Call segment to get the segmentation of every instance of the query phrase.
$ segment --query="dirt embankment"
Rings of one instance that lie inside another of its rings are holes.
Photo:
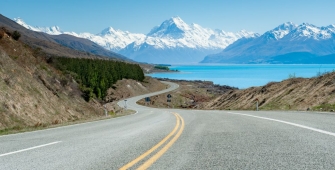
[[[335,109],[335,73],[333,72],[314,78],[293,78],[285,80],[281,82],[272,82],[260,87],[254,87],[242,90],[236,90],[226,93],[207,104],[204,108],[211,109],[237,109],[254,110],[256,107],[256,101],[258,98],[260,109],[265,110],[306,110],[331,111]]]
[[[179,88],[171,92],[158,95],[150,97],[150,102],[147,102],[143,99],[137,102],[142,105],[147,105],[153,107],[161,107],[168,108],[166,107],[179,108],[185,108],[202,109],[210,102],[222,94],[229,92],[237,88],[226,86],[214,85],[213,82],[207,81],[193,81],[179,80],[159,79],[161,80],[173,82],[179,84]],[[167,94],[172,95],[168,102]]]
[[[27,127],[40,127],[86,119],[90,119],[97,116],[102,115],[103,112],[101,108],[94,105],[95,102],[88,103],[81,97],[81,93],[76,82],[72,78],[61,74],[60,72],[49,66],[42,55],[44,55],[41,51],[31,48],[19,41],[16,41],[9,36],[4,34],[0,40],[0,132],[6,130],[14,129],[15,130],[20,130]]]
[[[154,79],[150,77],[146,77],[144,81],[143,82],[139,82],[132,80],[128,80],[126,79],[118,81],[113,87],[108,90],[108,94],[105,99],[107,109],[111,112],[118,113],[122,112],[122,108],[118,107],[117,102],[120,100],[131,97],[139,95],[145,94],[162,90],[167,88],[167,86],[156,79]]]
[[[82,97],[82,93],[77,82],[68,74],[64,74],[52,67],[47,62],[46,57],[51,57],[51,55],[44,52],[39,49],[32,48],[20,41],[15,40],[4,32],[0,32],[0,126],[0,134],[16,132],[62,124],[67,124],[71,122],[86,121],[97,119],[104,117],[104,109],[102,105],[107,102],[109,111],[114,112],[114,116],[119,116],[120,109],[115,109],[115,101],[125,98],[163,89],[167,87],[158,81],[147,77],[144,82],[138,82],[131,80],[123,80],[119,81],[108,91],[109,95],[107,96],[106,101],[91,100],[90,102],[86,102]]]
[[[238,89],[227,86],[214,85],[212,82],[198,81],[167,80],[180,84],[180,88],[170,93],[172,95],[171,102],[167,102],[167,95],[168,93],[151,97],[151,101],[149,102],[142,100],[137,103],[154,107],[194,108],[194,109],[223,110],[255,110],[257,99],[258,101],[260,110],[299,110],[330,111],[335,111],[335,72],[332,73],[328,73],[318,77],[312,78],[292,78],[279,82],[271,82],[264,86],[257,87],[253,87],[246,89]]]

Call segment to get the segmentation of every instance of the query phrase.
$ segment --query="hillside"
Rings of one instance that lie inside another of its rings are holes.
[[[271,30],[266,32],[261,36],[249,38],[243,38],[235,42],[219,53],[206,56],[202,63],[228,63],[241,64],[260,63],[283,64],[326,64],[335,63],[335,58],[333,57],[335,53],[335,25],[331,25],[323,27],[318,27],[314,25],[306,23],[299,25],[294,24],[290,22],[287,22]]]
[[[7,129],[12,129],[19,130],[25,127],[37,127],[44,126],[82,119],[87,119],[98,116],[102,114],[102,109],[87,102],[81,97],[81,93],[76,82],[71,77],[67,77],[59,73],[59,71],[54,69],[48,65],[43,57],[43,53],[30,48],[23,43],[14,40],[6,34],[1,34],[4,35],[0,40],[0,127],[0,131]]]
[[[75,74],[70,72],[59,70],[52,66],[50,62],[52,55],[40,49],[33,48],[20,41],[16,41],[4,31],[0,28],[0,134],[5,133],[32,129],[32,130],[50,126],[72,122],[91,120],[105,117],[102,104],[108,103],[108,110],[114,112],[113,116],[118,116],[123,115],[122,109],[115,106],[115,101],[123,98],[167,88],[156,80],[147,78],[142,82],[138,82],[134,80],[126,80],[116,81],[119,79],[113,79],[113,84],[107,94],[103,100],[93,96],[93,98],[88,102],[84,100],[81,85],[77,83]],[[142,89],[135,92],[131,92],[128,88],[135,89]],[[88,84],[86,89],[95,87]],[[89,78],[90,82],[94,79]],[[132,64],[126,64],[131,66]]]
[[[171,81],[178,84],[181,87],[174,91],[168,93],[172,95],[170,104],[167,101],[167,93],[151,97],[151,103],[146,103],[143,98],[137,103],[144,105],[148,105],[152,107],[164,107],[201,109],[210,110],[256,110],[256,99],[259,99],[259,110],[297,110],[304,111],[308,110],[312,111],[335,111],[335,72],[320,75],[319,77],[309,78],[295,78],[295,77],[279,82],[271,82],[264,86],[247,88],[248,89],[239,89],[227,86],[214,85],[213,82],[201,81],[171,80],[167,79],[162,79],[165,81]]]
[[[256,99],[259,99],[259,106],[261,110],[315,110],[330,111],[335,109],[335,72],[331,72],[314,78],[292,78],[279,82],[272,82],[260,87],[253,87],[241,90],[234,90],[224,94],[207,104],[204,108],[207,109],[222,109],[229,110],[227,109],[238,110],[255,110],[256,106]]]
[[[41,32],[37,32],[27,29],[15,22],[0,14],[0,27],[5,27],[11,31],[18,30],[22,35],[21,39],[24,43],[28,44],[33,47],[41,49],[49,54],[57,56],[63,56],[75,58],[75,57],[86,58],[95,58],[104,56],[120,60],[130,61],[129,59],[119,54],[109,51],[105,49],[93,42],[89,40],[82,38],[74,37],[76,36],[61,34],[63,35],[51,35]]]

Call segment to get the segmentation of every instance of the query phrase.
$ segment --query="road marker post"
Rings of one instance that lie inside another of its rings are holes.
[[[124,107],[126,111],[127,109],[127,100],[124,100],[125,104]]]
[[[150,101],[151,101],[150,97],[146,97],[145,100],[146,101],[146,105],[150,105]]]
[[[106,118],[107,116],[107,109],[106,105],[103,105],[105,114]]]
[[[256,111],[259,111],[259,105],[258,107],[259,102],[258,98],[255,99],[256,103]]]
[[[167,97],[168,109],[170,106],[170,104],[172,96],[171,94],[168,94]]]

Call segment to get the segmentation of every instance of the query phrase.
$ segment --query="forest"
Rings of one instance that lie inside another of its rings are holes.
[[[84,99],[88,102],[92,97],[96,97],[103,100],[107,93],[107,90],[115,84],[118,80],[127,79],[131,79],[139,81],[143,81],[145,77],[143,71],[139,65],[116,61],[99,59],[68,58],[62,57],[53,57],[51,62],[56,68],[60,69],[63,73],[67,73],[72,74],[76,81],[80,84]]]

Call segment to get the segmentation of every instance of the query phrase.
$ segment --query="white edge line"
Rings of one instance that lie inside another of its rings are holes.
[[[268,120],[281,123],[287,124],[293,126],[299,127],[305,129],[306,129],[317,132],[325,134],[332,136],[334,136],[335,138],[335,133],[334,133],[327,131],[315,128],[310,127],[303,125],[290,122],[280,120],[276,119],[269,118],[265,117],[257,116],[246,114],[230,112],[227,113],[239,115],[252,117],[261,119]]]
[[[7,153],[3,154],[0,155],[0,157],[6,156],[9,155],[18,153],[31,150],[47,146],[56,144],[61,142],[63,141],[57,141],[55,142],[54,142],[46,144],[36,146],[20,150]]]

